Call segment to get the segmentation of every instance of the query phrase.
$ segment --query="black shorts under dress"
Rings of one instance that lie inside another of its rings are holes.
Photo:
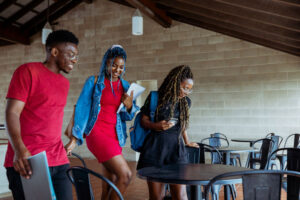
[[[157,132],[152,130],[145,140],[141,152],[137,167],[138,170],[145,167],[160,166],[170,164],[180,164],[188,162],[186,153],[185,146],[182,135],[180,135],[181,130],[180,125],[179,117],[180,113],[179,105],[178,102],[175,106],[174,114],[173,118],[177,118],[178,120],[177,124],[169,129],[164,131]],[[170,103],[162,108],[158,114],[158,121],[164,120],[168,121],[170,119],[169,115],[170,111]],[[149,94],[144,105],[141,109],[141,112],[145,115],[150,116],[150,100],[151,96]],[[191,104],[191,100],[187,97],[183,97],[187,99],[189,108]]]

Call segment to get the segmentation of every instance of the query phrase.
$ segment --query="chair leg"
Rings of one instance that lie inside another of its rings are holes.
[[[213,185],[212,188],[211,193],[212,191],[212,200],[219,200],[219,192],[221,188],[221,185]]]

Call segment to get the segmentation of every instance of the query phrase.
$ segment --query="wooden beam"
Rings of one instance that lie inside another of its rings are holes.
[[[230,29],[225,28],[221,28],[217,26],[194,20],[188,19],[184,19],[180,16],[172,15],[172,18],[178,21],[196,26],[200,27],[217,32],[227,35],[237,38],[264,46],[274,49],[298,56],[300,56],[300,49],[298,48],[290,47],[283,44],[269,41],[263,38],[259,38],[254,36],[250,36],[247,34],[237,32]]]
[[[265,23],[269,23],[277,26],[281,26],[289,28],[298,30],[300,26],[300,21],[295,19],[287,18],[278,15],[274,15],[270,13],[260,12],[255,11],[257,10],[247,8],[245,7],[239,7],[234,5],[230,5],[225,3],[209,0],[194,1],[192,0],[176,0],[176,2],[180,2],[182,4],[188,5],[191,7],[205,8],[209,10],[216,11],[238,17],[242,17],[247,18],[258,21],[258,22],[262,21]],[[158,3],[170,4],[171,3],[167,0],[156,0],[157,4]]]
[[[109,0],[109,1],[123,5],[128,7],[135,8],[135,7],[130,4],[125,0]]]
[[[35,29],[42,24],[44,25],[46,23],[47,15],[47,9],[46,9],[38,15],[27,22],[21,27],[22,29],[23,30],[27,32],[30,31],[39,31],[39,29],[37,30],[33,30],[31,29]],[[51,23],[50,17],[53,20],[51,17],[53,15],[65,6],[69,4],[70,3],[77,3],[77,4],[82,2],[82,0],[60,0],[50,5],[49,10],[49,19]]]
[[[231,27],[227,27],[225,23],[222,27],[220,24],[214,24],[210,22],[206,22],[205,20],[201,20],[201,21],[189,18],[185,18],[182,16],[175,14],[170,14],[171,18],[175,20],[185,23],[200,27],[206,29],[221,33],[227,35],[247,41],[262,45],[271,48],[286,52],[295,55],[300,56],[300,47],[289,46],[285,44],[277,42],[276,40],[271,40],[270,41],[268,37],[262,37],[257,34],[252,34],[247,33],[247,31],[243,32],[235,30]]]
[[[49,7],[49,19],[50,23],[54,21],[81,3],[84,0],[73,0],[69,1],[65,1],[65,2],[66,3],[57,5],[54,7]],[[27,26],[22,27],[24,31],[28,33],[29,37],[30,36],[38,32],[42,29],[46,22],[47,14],[47,10],[45,10],[38,16],[31,20],[29,21]],[[54,4],[56,4],[63,0],[61,0],[56,3]]]
[[[84,0],[85,3],[89,4],[93,3],[94,0]]]
[[[0,38],[0,46],[4,46],[13,44],[13,43],[5,40],[1,40]]]
[[[280,36],[268,31],[269,30],[263,30],[255,29],[255,27],[248,26],[242,26],[234,24],[228,21],[223,21],[210,17],[205,16],[200,13],[197,15],[192,14],[181,10],[180,12],[176,13],[175,14],[184,18],[197,20],[200,22],[204,22],[208,24],[213,24],[213,25],[221,27],[230,29],[234,31],[250,35],[251,36],[256,36],[262,38],[268,38],[266,39],[272,41],[276,41],[279,43],[285,44],[285,45],[298,48],[300,49],[300,41],[297,37],[298,40],[292,39],[285,37]]]
[[[0,39],[3,40],[8,41],[14,43],[20,43],[25,45],[29,45],[30,43],[30,39],[19,29],[15,27],[11,26],[10,26],[5,25],[4,27],[2,21],[0,24]]]
[[[300,6],[300,1],[298,0],[275,0],[273,1],[277,1],[291,4],[292,5]]]
[[[291,18],[296,20],[300,20],[300,7],[295,6],[278,1],[268,0],[253,0],[249,1],[245,0],[246,1],[240,0],[214,0],[218,2],[226,3],[240,7],[244,7],[254,9],[258,11],[259,12],[267,12],[275,15],[279,15],[284,17]],[[192,0],[195,1],[197,0]]]
[[[33,1],[32,1],[10,17],[5,21],[6,24],[10,24],[15,21],[16,21],[20,18],[22,17],[37,6],[45,0],[35,0]]]
[[[7,8],[16,2],[16,0],[3,0],[5,1],[1,3],[0,6],[0,14],[2,12]]]
[[[166,12],[156,7],[156,5],[150,0],[126,0],[129,4],[136,8],[137,8],[143,12],[141,13],[143,13],[164,27],[167,28],[171,26],[172,22],[171,18],[166,15]]]
[[[192,7],[188,5],[176,2],[174,2],[171,4],[165,2],[161,6],[170,13],[174,13],[180,15],[183,10],[186,14],[188,18],[189,13],[193,14],[195,19],[198,15],[199,20],[201,21],[202,16],[224,22],[242,27],[264,32],[276,35],[279,37],[286,38],[292,40],[300,41],[300,30],[298,31],[294,29],[289,29],[285,27],[281,26],[277,26],[272,24],[266,23],[265,24],[263,20],[259,21],[251,19],[252,18],[239,17],[223,13],[213,10],[205,9],[207,8]]]

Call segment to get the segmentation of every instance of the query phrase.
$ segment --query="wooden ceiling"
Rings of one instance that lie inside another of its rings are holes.
[[[295,55],[300,56],[300,0],[108,0],[116,3],[140,9],[143,13],[151,18],[164,27],[171,27],[174,20],[189,24],[231,36],[282,51]],[[81,3],[92,3],[94,0],[49,0],[49,9],[48,6],[48,0],[0,0],[0,46],[18,43],[26,45],[30,44],[30,37],[37,32],[41,31],[46,22],[48,15],[50,23],[54,24],[57,19],[64,14]]]
[[[93,0],[32,0],[0,0],[0,46],[18,43],[26,45],[30,45],[30,37],[34,34],[42,30],[46,22],[48,16],[50,24],[55,24],[55,20],[64,14],[78,5],[82,2],[88,3],[92,3]],[[49,1],[49,7],[47,6]]]
[[[178,21],[196,26],[248,41],[295,55],[300,56],[300,0],[111,0],[109,1],[140,9],[146,15],[150,17],[158,23],[165,27],[170,27],[172,24],[172,20]]]

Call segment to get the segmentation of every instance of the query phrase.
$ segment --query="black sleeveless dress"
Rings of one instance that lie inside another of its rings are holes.
[[[179,117],[180,113],[179,105],[178,102],[175,106],[174,114],[173,118],[177,118],[178,120],[177,124],[167,130],[159,132],[152,130],[145,140],[141,152],[137,167],[139,169],[146,167],[167,165],[168,164],[179,164],[188,162],[187,158],[187,154],[185,149],[185,145],[181,134],[180,121]],[[159,110],[161,111],[158,114],[158,121],[164,120],[169,121],[170,104],[168,104]],[[141,109],[142,113],[150,117],[150,103],[151,97],[149,94],[144,105]],[[191,100],[187,97],[183,97],[187,99],[189,107],[191,106]]]

